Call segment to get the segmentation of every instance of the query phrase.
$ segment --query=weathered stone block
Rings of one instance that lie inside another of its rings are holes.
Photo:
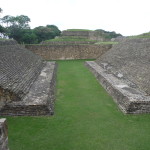
[[[8,145],[8,131],[6,119],[0,119],[0,150],[9,150]]]
[[[64,60],[81,59],[95,59],[99,57],[110,49],[112,47],[111,43],[110,45],[92,45],[88,44],[90,45],[26,45],[26,48],[38,55],[42,57],[43,59],[48,60]]]

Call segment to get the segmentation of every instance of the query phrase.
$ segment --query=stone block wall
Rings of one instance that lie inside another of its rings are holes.
[[[41,55],[43,59],[48,60],[65,60],[82,59],[95,59],[97,58],[107,51],[112,47],[111,43],[110,45],[26,45],[25,47],[30,50],[36,54]]]
[[[61,35],[64,36],[75,36],[88,38],[89,36],[89,31],[70,31],[64,30],[66,31],[62,31]]]
[[[100,36],[98,32],[96,31],[93,31],[89,32],[89,38],[90,40],[103,41],[107,41],[104,37]]]
[[[50,45],[67,45],[80,44],[93,44],[97,42],[94,41],[44,41],[40,43],[45,45],[47,44]]]
[[[0,119],[0,150],[9,150],[8,145],[8,131],[7,126],[6,119]]]

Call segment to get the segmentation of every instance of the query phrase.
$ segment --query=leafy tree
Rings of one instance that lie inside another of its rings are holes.
[[[0,8],[0,12],[1,14],[3,10],[1,9],[3,8]]]
[[[30,18],[27,16],[23,15],[17,16],[13,16],[7,15],[0,19],[0,20],[3,25],[0,25],[0,36],[5,36],[11,38],[12,38],[18,42],[19,43],[31,44],[35,43],[39,43],[42,41],[55,38],[55,36],[59,36],[60,35],[60,31],[57,26],[53,25],[41,26],[37,27],[34,29],[30,29],[29,22],[30,22]],[[2,10],[0,7],[0,12],[1,14]]]
[[[0,26],[0,38],[2,38],[6,36],[6,30],[1,24]]]
[[[59,36],[61,33],[61,31],[59,30],[57,26],[53,25],[47,25],[46,27],[50,28],[54,33],[54,36]]]
[[[6,28],[8,37],[11,38],[12,38],[18,42],[19,43],[23,42],[22,41],[21,38],[22,40],[22,30],[20,27],[19,29],[17,25],[13,25],[11,26],[10,26]]]
[[[6,24],[7,27],[12,25],[12,23],[15,17],[9,15],[5,15],[7,16],[4,16],[1,20],[2,23]]]
[[[14,23],[18,25],[19,27],[20,28],[25,29],[29,29],[30,28],[28,23],[30,22],[30,18],[29,17],[24,15],[19,15],[21,16],[16,16],[14,19]]]
[[[55,37],[54,32],[51,30],[52,29],[47,27],[41,26],[34,28],[34,32],[36,35],[38,39],[38,43],[39,43],[46,40],[51,39],[53,39]]]
[[[114,32],[107,31],[100,29],[98,29],[94,31],[98,32],[96,33],[106,39],[110,39],[109,40],[113,38],[115,38],[119,36],[123,36],[121,34],[117,34],[117,33],[113,31]]]
[[[22,15],[14,17],[14,16],[7,15],[5,16],[1,19],[3,23],[4,23],[8,26],[7,27],[11,26],[15,26],[19,28],[26,29],[24,28],[29,28],[29,24],[28,23],[30,22],[30,18],[27,16]]]
[[[6,25],[5,32],[9,38],[11,38],[15,39],[18,43],[24,43],[23,39],[25,39],[24,34],[25,34],[25,32],[27,37],[27,32],[26,34],[25,30],[29,30],[30,28],[28,23],[30,22],[30,18],[27,16],[22,15],[14,17],[15,16],[6,15],[8,16],[4,16],[1,20],[3,24],[4,23]],[[32,35],[31,32],[30,35]],[[29,37],[29,34],[28,35]]]
[[[0,33],[5,33],[5,28],[4,27],[0,25]]]
[[[33,31],[34,30],[29,29],[25,29],[23,34],[22,41],[23,43],[28,44],[37,44],[38,43],[38,39],[36,35]]]

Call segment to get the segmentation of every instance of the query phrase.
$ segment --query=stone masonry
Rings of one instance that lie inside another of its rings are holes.
[[[93,44],[97,42],[94,41],[44,41],[39,44],[48,45],[73,45],[86,44]]]
[[[7,126],[6,119],[0,119],[0,150],[9,150],[8,145],[8,130]]]
[[[15,41],[11,41],[7,40],[8,41],[0,41],[0,115],[12,115],[10,116],[19,115],[49,115],[54,113],[53,109],[55,90],[55,86],[56,66],[55,62],[45,62],[38,56],[17,44]]]
[[[150,40],[148,39],[125,39],[127,40],[123,40],[119,45],[114,45],[112,49],[111,49],[100,57],[94,62],[86,62],[86,64],[89,68],[94,74],[98,80],[110,94],[119,106],[123,112],[128,113],[150,113],[150,75],[149,77],[150,71]]]
[[[91,31],[69,31],[65,30],[63,31],[62,31],[61,35],[64,36],[75,36],[83,38],[88,38],[89,36],[89,32]]]
[[[84,45],[45,45],[41,44],[43,45],[26,45],[26,48],[33,52],[34,53],[42,57],[43,59],[48,60],[61,60],[84,59],[95,59],[99,57],[111,48],[112,46],[111,44],[107,45],[95,45],[97,44],[90,45],[92,44]]]

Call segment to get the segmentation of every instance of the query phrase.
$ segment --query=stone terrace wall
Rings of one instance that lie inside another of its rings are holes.
[[[8,134],[7,131],[8,133],[7,129],[8,131],[7,126],[6,119],[0,119],[0,150],[9,150],[8,145]]]
[[[104,38],[105,37],[100,36],[98,32],[96,31],[93,31],[89,32],[89,38],[90,40],[103,41],[109,41]]]
[[[107,51],[113,46],[111,45],[26,45],[26,48],[30,50],[36,54],[37,54],[43,57],[43,59],[48,60],[60,60],[83,59],[95,59],[97,58]]]
[[[88,38],[89,36],[89,31],[62,31],[61,35],[64,36],[75,36]]]
[[[97,42],[94,41],[44,41],[40,43],[45,45],[47,44],[50,45],[66,45],[79,44],[93,44]]]

